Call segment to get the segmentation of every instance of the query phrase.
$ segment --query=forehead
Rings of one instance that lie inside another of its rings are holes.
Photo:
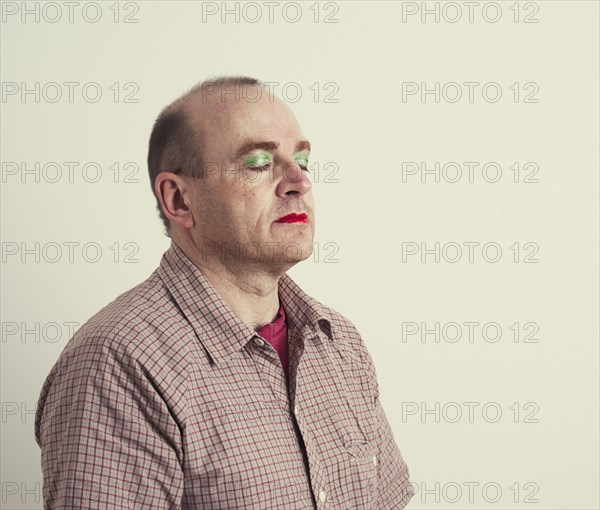
[[[207,154],[223,157],[227,157],[248,139],[267,140],[278,142],[282,148],[291,150],[303,136],[299,123],[288,105],[281,100],[269,94],[268,90],[264,89],[257,101],[246,101],[243,94],[215,94],[208,97],[196,97],[190,102],[188,113],[191,123],[202,133],[203,145],[203,151]],[[252,90],[253,94],[250,98],[256,97],[256,92]]]

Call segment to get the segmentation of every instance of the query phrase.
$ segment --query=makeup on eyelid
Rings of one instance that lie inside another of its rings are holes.
[[[244,160],[244,164],[250,167],[260,167],[265,165],[271,162],[272,158],[270,154],[265,152],[259,152],[248,157]]]
[[[294,156],[294,160],[298,163],[305,166],[308,165],[308,155],[305,151]]]
[[[272,162],[272,156],[267,152],[259,152],[249,156],[244,160],[244,164],[251,168],[258,168],[266,165]],[[308,154],[305,152],[303,152],[298,154],[294,155],[294,161],[303,166],[308,165]]]

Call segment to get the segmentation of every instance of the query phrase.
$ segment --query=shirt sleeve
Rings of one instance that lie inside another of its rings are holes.
[[[378,499],[375,508],[388,509],[393,510],[402,509],[406,506],[413,495],[413,488],[409,480],[409,473],[408,468],[403,458],[395,441],[389,424],[383,409],[377,397],[376,400],[376,408],[377,416],[381,424],[381,437],[378,449],[379,468]]]
[[[36,413],[35,432],[36,440],[41,449],[44,509],[118,510],[147,508],[158,509],[179,509],[183,490],[181,426],[170,413],[168,407],[146,372],[137,362],[105,345],[86,343],[63,354],[48,376],[42,389]]]

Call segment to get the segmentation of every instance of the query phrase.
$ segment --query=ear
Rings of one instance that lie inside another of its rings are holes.
[[[154,188],[164,214],[169,220],[171,224],[175,224],[187,229],[194,227],[194,219],[190,209],[191,201],[191,188],[189,182],[185,177],[169,172],[162,172],[157,175],[154,185]]]

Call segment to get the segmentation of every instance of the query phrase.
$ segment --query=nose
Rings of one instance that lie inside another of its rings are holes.
[[[280,164],[282,173],[282,177],[277,187],[277,194],[283,197],[290,194],[296,194],[301,196],[309,192],[313,186],[308,176],[308,171],[303,170],[297,162],[293,160],[288,160]]]

